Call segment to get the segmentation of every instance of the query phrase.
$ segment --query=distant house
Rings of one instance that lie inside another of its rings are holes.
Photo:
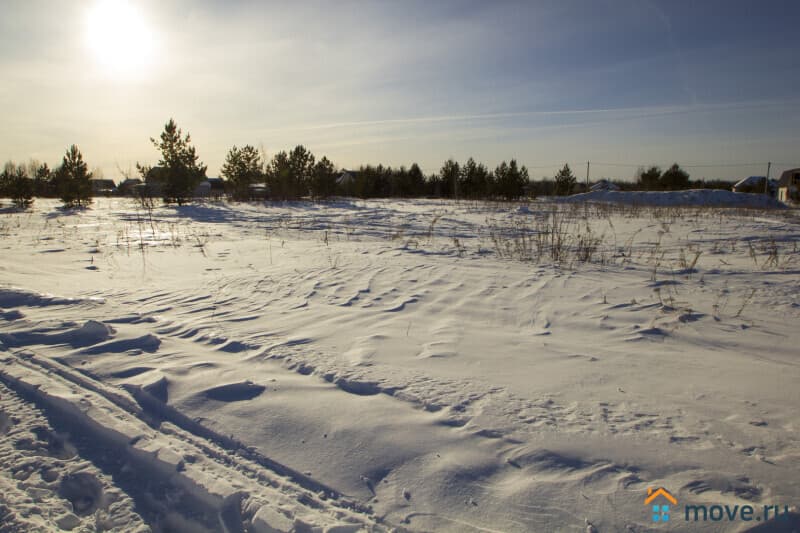
[[[348,196],[352,196],[356,194],[358,171],[342,169],[341,174],[336,179],[336,187],[341,194]]]
[[[797,168],[784,171],[777,182],[778,200],[782,202],[800,202],[800,168]]]
[[[732,191],[738,193],[765,193],[765,184],[766,176],[750,176],[735,183],[732,188]],[[768,186],[768,191],[771,196],[775,195],[775,188],[776,183],[775,180],[770,180]]]
[[[194,192],[194,196],[198,198],[213,198],[218,199],[224,196],[225,189],[224,182],[221,178],[209,178],[199,183]]]
[[[135,195],[135,191],[137,186],[143,184],[142,180],[138,178],[127,178],[120,183],[117,189],[118,194],[125,196],[131,196]]]
[[[591,192],[600,191],[620,191],[620,187],[613,183],[609,180],[604,178],[600,180],[589,188]]]
[[[249,185],[248,189],[249,195],[250,200],[264,200],[268,197],[269,193],[269,186],[265,183],[254,183]]]
[[[347,187],[352,186],[355,180],[357,175],[357,171],[341,169],[343,170],[336,180],[337,185],[343,187]]]
[[[117,188],[113,180],[108,179],[96,178],[90,179],[92,191],[92,196],[110,196],[116,193]]]

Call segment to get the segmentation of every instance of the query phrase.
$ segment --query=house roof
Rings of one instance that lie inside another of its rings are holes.
[[[765,178],[765,176],[751,176],[740,180],[733,185],[732,189],[734,190],[759,186]]]
[[[784,171],[778,181],[778,187],[788,187],[790,184],[790,178],[796,174],[800,174],[800,168],[795,168]]]
[[[336,180],[339,185],[344,184],[352,182],[352,181],[358,173],[355,171],[350,170],[342,169],[341,173]]]
[[[619,191],[619,186],[607,179],[603,178],[589,188],[592,191]]]

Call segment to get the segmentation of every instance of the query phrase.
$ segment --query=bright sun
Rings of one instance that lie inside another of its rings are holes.
[[[145,75],[144,70],[152,63],[155,46],[153,33],[135,6],[125,0],[99,0],[88,13],[87,24],[87,43],[95,58],[107,73],[117,77],[140,77]]]

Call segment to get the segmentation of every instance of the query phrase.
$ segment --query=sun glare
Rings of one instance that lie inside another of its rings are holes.
[[[99,0],[89,12],[87,20],[87,44],[98,63],[106,73],[118,78],[142,77],[153,61],[155,46],[153,33],[137,8],[126,0]]]

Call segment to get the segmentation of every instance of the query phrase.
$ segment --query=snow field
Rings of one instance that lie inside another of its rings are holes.
[[[431,201],[340,201],[327,204],[212,204],[143,210],[122,199],[99,200],[91,210],[67,215],[42,200],[31,213],[1,215],[0,354],[8,361],[3,380],[23,384],[22,367],[42,383],[34,395],[49,412],[84,395],[110,409],[91,433],[121,425],[152,439],[171,472],[204,472],[196,482],[173,481],[177,492],[206,502],[210,516],[187,503],[142,514],[147,526],[157,528],[166,518],[213,530],[229,522],[256,530],[256,516],[277,513],[284,521],[319,529],[400,527],[412,530],[571,531],[591,523],[598,531],[643,530],[650,526],[641,498],[648,486],[666,486],[683,501],[798,502],[797,389],[798,250],[800,234],[794,212],[696,207],[533,203],[521,205]],[[231,470],[276,477],[294,499],[276,500],[266,488],[230,474]],[[125,444],[125,456],[136,457],[138,445]],[[709,522],[698,530],[732,530]]]

